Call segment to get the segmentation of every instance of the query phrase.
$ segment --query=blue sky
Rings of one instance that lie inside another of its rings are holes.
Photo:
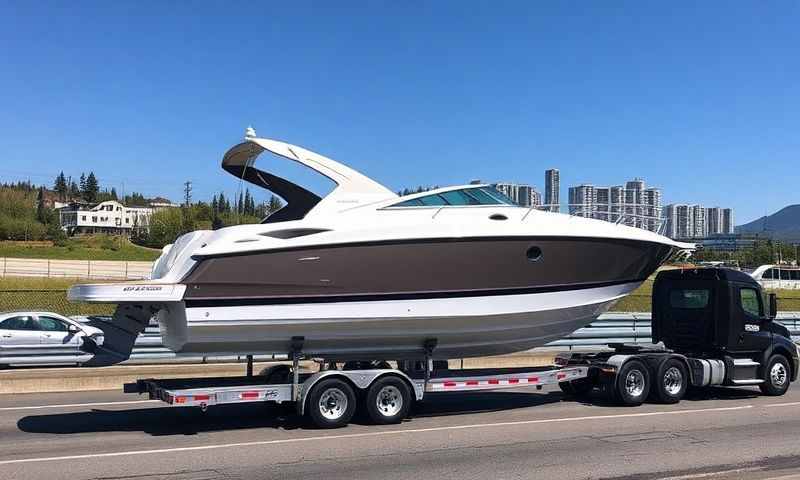
[[[0,6],[0,180],[28,179],[49,183],[59,170],[74,175],[93,169],[103,184],[179,200],[184,180],[193,180],[195,199],[207,199],[216,191],[235,192],[238,182],[218,168],[223,151],[240,140],[246,126],[252,124],[260,135],[296,143],[346,163],[394,189],[421,184],[459,184],[474,178],[528,182],[542,189],[544,168],[561,168],[563,202],[567,186],[581,183],[616,184],[637,176],[664,190],[665,202],[690,202],[734,207],[739,224],[800,200],[798,192],[800,145],[800,2],[743,2],[444,2],[1,2]],[[285,163],[275,163],[276,174],[285,171]]]

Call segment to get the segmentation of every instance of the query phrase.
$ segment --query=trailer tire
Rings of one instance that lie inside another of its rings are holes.
[[[678,403],[685,396],[689,382],[688,371],[685,364],[681,361],[675,358],[670,358],[660,363],[658,368],[651,388],[655,394],[655,398],[662,403],[669,404]]]
[[[307,413],[313,424],[320,428],[339,428],[347,425],[352,418],[356,410],[356,396],[351,386],[346,382],[337,378],[327,378],[314,385],[308,396]]]
[[[627,406],[637,406],[642,404],[648,396],[651,384],[650,373],[645,364],[638,360],[630,360],[624,363],[617,374],[616,383],[616,396],[620,403]]]
[[[789,387],[790,381],[790,368],[789,363],[785,356],[779,354],[775,354],[770,357],[764,370],[764,382],[759,386],[762,393],[769,396],[780,396],[786,393]]]
[[[390,424],[399,423],[407,416],[411,406],[412,400],[411,392],[406,382],[396,376],[385,376],[375,380],[368,390],[365,397],[365,408],[371,421],[376,424]]]

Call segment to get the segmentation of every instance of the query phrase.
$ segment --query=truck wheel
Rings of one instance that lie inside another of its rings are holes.
[[[378,424],[391,424],[401,422],[408,414],[412,401],[410,390],[405,382],[401,379],[395,376],[385,376],[378,379],[370,386],[365,397],[365,407],[369,416],[373,423]]]
[[[785,394],[789,387],[790,381],[790,369],[788,360],[782,355],[776,354],[771,356],[764,370],[764,382],[760,386],[761,391],[764,395],[775,396],[779,396]]]
[[[649,394],[650,386],[650,376],[647,368],[640,360],[630,360],[624,364],[617,374],[616,388],[619,401],[624,405],[631,406],[637,406],[642,404]]]
[[[307,412],[314,425],[320,428],[338,428],[347,425],[354,415],[356,408],[356,397],[350,385],[342,380],[335,378],[322,380],[313,386],[308,398]]]
[[[588,395],[594,388],[594,384],[590,378],[582,378],[580,379],[564,382],[559,382],[559,386],[564,393],[575,397],[583,397]]]
[[[685,395],[689,383],[688,373],[685,365],[679,360],[672,358],[661,363],[659,367],[652,387],[658,401],[669,404],[676,403],[680,401]]]

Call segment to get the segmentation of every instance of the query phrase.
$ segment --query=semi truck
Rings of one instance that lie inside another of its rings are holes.
[[[319,360],[319,371],[307,373],[300,372],[300,362],[303,358],[303,337],[293,337],[289,350],[292,363],[273,366],[253,375],[252,357],[248,357],[246,375],[239,377],[168,379],[143,379],[125,385],[124,392],[144,394],[173,406],[208,408],[222,404],[257,402],[293,403],[298,413],[319,429],[345,426],[359,409],[375,424],[398,423],[408,416],[413,404],[436,392],[461,392],[533,386],[540,389],[547,385],[557,385],[569,396],[586,396],[595,390],[623,405],[636,406],[648,400],[663,403],[678,403],[690,388],[717,386],[758,386],[764,395],[783,395],[797,377],[800,366],[800,353],[787,328],[776,322],[777,300],[775,294],[768,294],[746,273],[724,268],[661,270],[654,281],[652,295],[652,338],[654,346],[614,344],[601,351],[586,353],[567,352],[556,355],[554,365],[546,367],[478,369],[449,369],[446,361],[432,361],[437,342],[433,337],[420,346],[420,360],[390,362],[366,360],[339,364]]]

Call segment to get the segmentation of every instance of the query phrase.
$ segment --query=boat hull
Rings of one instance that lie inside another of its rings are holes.
[[[258,354],[288,354],[293,337],[304,337],[303,351],[305,355],[336,359],[400,359],[421,357],[425,340],[437,339],[434,358],[459,358],[510,353],[544,345],[590,323],[619,299],[637,288],[641,281],[555,292],[449,298],[340,302],[281,305],[260,305],[180,307],[186,309],[159,316],[165,345],[179,353],[236,354],[243,352]]]

